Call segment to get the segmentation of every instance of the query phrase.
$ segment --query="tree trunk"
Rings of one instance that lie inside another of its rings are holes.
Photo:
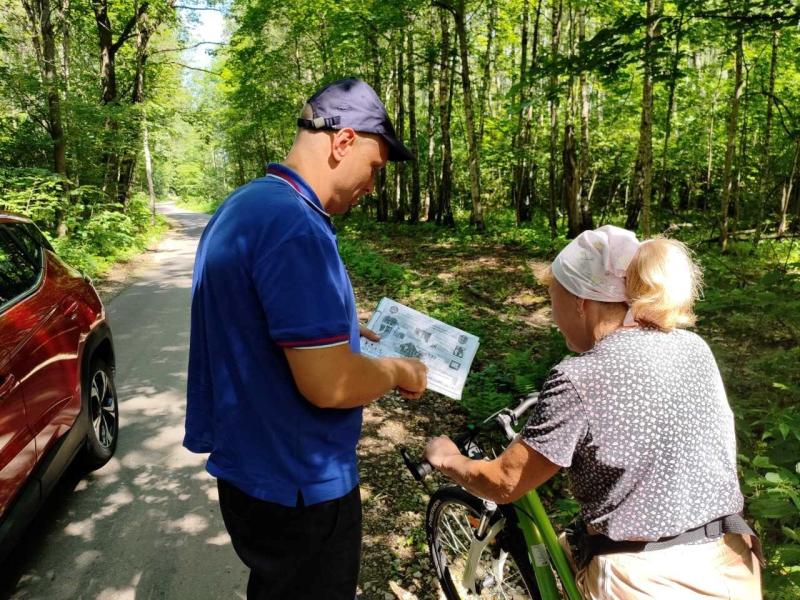
[[[587,72],[582,70],[579,77],[581,113],[581,137],[579,163],[579,181],[580,189],[579,193],[580,199],[580,230],[589,230],[594,228],[591,206],[592,184],[590,174],[590,146],[589,125],[590,107]],[[581,6],[578,13],[579,27],[579,45],[585,41],[586,16],[586,6]]]
[[[145,67],[148,56],[147,51],[150,39],[154,31],[154,27],[149,24],[147,13],[142,13],[137,25],[137,39],[135,55],[135,65],[133,87],[131,95],[131,106],[144,103]],[[138,153],[134,147],[126,151],[120,162],[120,175],[117,184],[117,200],[123,207],[127,209],[130,196],[130,191],[136,167]],[[144,121],[139,125],[144,126]]]
[[[489,0],[487,31],[487,44],[483,59],[483,73],[479,99],[479,124],[478,147],[482,148],[483,143],[486,106],[486,100],[491,84],[491,73],[492,49],[496,32],[497,8],[497,0]]]
[[[439,106],[442,150],[441,172],[436,219],[436,224],[451,226],[455,225],[453,217],[451,204],[452,188],[452,152],[450,134],[450,118],[452,110],[452,93],[455,59],[451,60],[450,33],[447,12],[440,10],[440,22],[442,33],[440,59],[441,57],[439,88]]]
[[[780,35],[779,29],[775,28],[772,34],[772,40],[768,89],[764,141],[762,164],[762,175],[760,183],[760,193],[758,215],[754,244],[758,244],[761,237],[766,206],[769,202],[769,190],[771,171],[770,153],[771,149],[771,133],[773,114],[773,99],[775,84],[775,78]]]
[[[62,37],[62,80],[65,93],[66,95],[69,91],[70,65],[69,56],[70,58],[70,0],[60,0],[59,9],[59,15]]]
[[[116,55],[121,46],[129,39],[141,16],[148,8],[147,1],[138,6],[134,13],[127,21],[116,42],[113,39],[112,26],[108,12],[108,0],[91,0],[97,28],[100,53],[101,103],[106,106],[113,104],[118,100],[118,93],[116,75]],[[108,139],[115,135],[118,129],[118,122],[109,113],[106,118],[104,129],[106,139],[105,143],[106,147],[111,146],[111,150],[106,150],[102,160],[105,165],[105,174],[103,186],[103,191],[112,198],[119,198],[115,191],[111,189],[113,182],[117,181],[120,170],[120,157],[112,145],[117,141]]]
[[[521,145],[524,129],[524,120],[527,109],[525,105],[527,101],[528,81],[527,56],[529,9],[529,0],[524,0],[523,5],[521,40],[520,44],[521,50],[519,77],[519,108],[517,118],[517,124],[512,141],[512,149],[516,156],[512,187],[517,225],[530,220],[530,212],[527,202],[528,198],[524,181],[527,174],[525,166],[526,149]]]
[[[667,164],[670,140],[672,129],[672,118],[675,108],[675,96],[680,58],[680,48],[683,32],[683,27],[684,13],[681,11],[677,27],[675,41],[675,46],[671,61],[670,76],[668,84],[668,98],[665,122],[665,130],[660,169],[661,180],[660,191],[660,202],[662,207],[667,210],[672,211],[672,203],[669,192],[670,186],[668,185],[669,179],[668,168]]]
[[[514,168],[514,173],[511,185],[511,193],[514,200],[514,206],[517,218],[517,225],[531,218],[527,213],[525,203],[526,198],[523,192],[523,178],[525,174],[525,149],[520,147],[523,129],[523,120],[525,116],[525,103],[527,99],[528,88],[527,84],[528,74],[528,19],[529,7],[528,0],[522,0],[522,33],[520,37],[519,86],[519,110],[517,114],[517,125],[514,129],[514,134],[511,140],[511,150],[515,153]]]
[[[143,150],[145,162],[145,168],[148,191],[151,209],[151,223],[155,226],[156,216],[156,198],[154,189],[153,178],[152,164],[149,140],[149,131],[145,112],[143,111],[142,117],[143,139]]]
[[[55,27],[52,18],[53,11],[49,0],[23,0],[23,5],[28,15],[33,43],[35,49],[47,107],[47,130],[50,136],[52,144],[52,152],[53,170],[66,179],[67,175],[66,164],[66,139],[62,119],[56,51]]]
[[[655,15],[657,10],[654,5],[657,0],[647,0],[647,29],[643,57],[643,82],[642,107],[636,165],[634,171],[634,179],[633,200],[629,209],[626,228],[632,230],[636,228],[641,211],[642,220],[642,237],[646,238],[650,237],[650,217],[652,185],[652,127],[653,105],[653,41],[656,35],[657,19]]]
[[[386,169],[381,169],[377,174],[375,186],[376,206],[376,221],[385,223],[388,219],[388,197],[386,187]],[[382,93],[382,82],[381,69],[380,50],[378,37],[371,29],[368,38],[368,43],[372,59],[372,64],[374,68],[373,77],[373,88],[380,97]]]
[[[460,55],[463,96],[469,160],[470,186],[472,208],[471,215],[471,222],[479,231],[483,231],[485,227],[481,201],[480,178],[480,166],[478,152],[469,68],[469,60],[468,43],[466,27],[465,0],[457,0],[454,15]]]
[[[580,191],[580,184],[577,166],[577,161],[573,123],[567,122],[565,126],[562,157],[563,169],[563,202],[567,209],[568,221],[568,238],[574,238],[581,232],[580,203],[579,199]]]
[[[397,118],[395,124],[396,133],[399,140],[403,141],[405,128],[405,101],[404,97],[405,77],[404,57],[405,47],[405,28],[401,28],[397,45],[396,58],[397,69],[396,76],[396,98]],[[406,171],[404,162],[394,162],[395,172],[395,202],[396,212],[394,217],[396,222],[401,222],[405,220],[408,209],[408,200],[406,190]]]
[[[427,151],[425,212],[427,216],[427,221],[436,221],[436,203],[435,150],[435,133],[434,129],[435,95],[434,65],[436,57],[435,49],[431,47],[427,51],[427,105],[426,128],[428,143]],[[433,17],[431,18],[430,27],[433,32],[434,26]]]
[[[570,72],[567,88],[567,98],[564,111],[564,131],[562,153],[562,205],[566,208],[567,216],[568,238],[574,238],[581,232],[580,198],[580,174],[578,170],[577,153],[575,141],[574,118],[576,112],[574,86],[574,75]],[[568,35],[570,58],[571,62],[575,55],[575,15],[572,0],[568,4],[568,16],[569,22]]]
[[[522,152],[520,159],[519,178],[516,185],[513,189],[515,195],[514,200],[517,210],[518,225],[531,220],[532,208],[536,203],[537,194],[536,183],[537,165],[535,161],[535,150],[537,143],[538,133],[541,128],[541,122],[539,127],[533,128],[534,113],[532,104],[528,102],[529,106],[523,111],[522,129],[520,138],[516,147]],[[538,52],[540,36],[540,26],[543,0],[537,0],[531,44],[531,56],[528,71],[526,75],[528,82],[532,82],[538,65]],[[531,93],[530,84],[527,89]]]
[[[777,227],[777,237],[784,236],[787,226],[786,217],[790,201],[792,195],[793,187],[797,171],[798,159],[800,156],[800,137],[795,143],[796,147],[791,172],[784,192],[782,196],[779,208],[779,217]],[[798,208],[797,206],[798,219],[800,219],[800,199],[798,199]]]
[[[744,95],[741,105],[740,110],[742,117],[739,138],[739,149],[735,159],[735,164],[733,170],[733,183],[731,195],[731,206],[728,213],[732,213],[732,220],[729,227],[732,232],[736,232],[740,221],[740,216],[741,198],[744,185],[742,181],[743,175],[746,170],[748,151],[747,143],[748,137],[748,107],[749,95]],[[744,78],[743,89],[749,88],[749,67],[743,62],[744,72]]]
[[[728,215],[733,184],[732,167],[735,161],[739,105],[743,87],[742,69],[743,63],[743,25],[738,25],[736,33],[735,64],[734,88],[731,100],[731,105],[727,128],[727,140],[723,179],[723,186],[720,209],[720,243],[722,252],[727,251],[728,237]]]
[[[557,92],[558,76],[554,69],[550,77],[548,94],[550,110],[550,141],[549,148],[550,152],[549,163],[549,224],[552,238],[557,236],[557,151],[558,127],[558,97]],[[561,30],[562,0],[553,0],[551,18],[552,25],[551,44],[551,59],[555,59],[558,54]]]
[[[720,69],[717,85],[713,93],[711,106],[708,132],[707,139],[707,160],[704,189],[702,196],[702,210],[707,210],[708,199],[711,195],[712,187],[713,153],[714,148],[713,137],[715,121],[716,107],[723,69]]]
[[[408,58],[407,62],[408,70],[408,104],[409,126],[409,143],[415,157],[411,163],[411,211],[410,220],[415,223],[419,221],[420,215],[420,203],[421,199],[420,186],[419,157],[417,138],[416,109],[416,91],[414,45],[413,29],[410,24],[408,34]]]

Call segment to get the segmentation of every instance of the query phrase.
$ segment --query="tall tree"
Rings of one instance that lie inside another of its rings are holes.
[[[517,225],[530,220],[530,209],[527,202],[527,194],[523,184],[523,180],[525,176],[525,158],[527,154],[527,149],[521,147],[520,141],[524,130],[524,120],[527,111],[528,93],[528,73],[527,62],[528,56],[527,52],[529,19],[529,0],[523,0],[520,51],[520,64],[518,85],[519,89],[519,105],[517,117],[517,125],[513,134],[512,149],[516,157],[513,175],[512,193],[515,207]]]
[[[136,33],[136,26],[140,18],[148,9],[150,3],[144,2],[140,5],[134,7],[133,15],[128,18],[116,41],[114,39],[113,29],[109,13],[108,0],[91,0],[92,8],[94,13],[100,50],[100,64],[101,100],[103,105],[109,106],[117,102],[118,96],[116,61],[117,54],[124,43]],[[119,166],[119,154],[116,149],[105,150],[103,161],[105,168],[105,175],[102,189],[112,197],[116,197],[116,193],[111,189],[115,187]],[[112,111],[107,113],[105,127],[106,135],[108,139],[117,131],[118,123]]]
[[[441,133],[442,154],[441,163],[441,175],[438,190],[438,204],[436,212],[436,223],[451,226],[455,224],[452,212],[451,202],[452,186],[452,151],[450,135],[450,121],[452,109],[452,91],[453,85],[455,57],[451,59],[450,32],[447,14],[443,8],[440,12],[441,39],[440,54],[439,104],[439,117]]]
[[[408,32],[407,41],[408,95],[409,139],[414,158],[411,164],[411,211],[410,218],[411,222],[418,222],[420,215],[420,206],[421,198],[418,141],[417,136],[416,107],[416,78],[415,73],[416,63],[414,49],[414,34],[413,29],[410,25]]]
[[[400,140],[404,139],[405,127],[405,106],[404,89],[405,69],[404,65],[405,43],[405,29],[401,28],[398,34],[399,38],[395,53],[396,57],[396,86],[395,97],[397,113],[395,126],[397,135]],[[398,162],[394,164],[395,180],[395,221],[404,221],[408,210],[407,204],[408,202],[406,186],[406,171],[404,162]]]
[[[672,121],[675,108],[675,95],[678,78],[681,55],[681,44],[684,32],[685,4],[680,4],[680,11],[675,30],[675,45],[671,58],[668,82],[668,95],[666,111],[660,171],[661,182],[660,187],[660,202],[662,207],[668,210],[672,210],[672,204],[670,196],[671,185],[668,170],[669,145],[672,132]]]
[[[770,155],[775,83],[780,34],[779,29],[775,28],[772,33],[771,40],[770,67],[769,72],[768,87],[766,95],[766,116],[762,160],[762,176],[760,182],[760,192],[756,230],[753,243],[757,246],[761,238],[765,211],[770,195],[771,159]]]
[[[147,61],[149,41],[157,26],[157,22],[152,23],[145,12],[140,15],[137,25],[137,38],[135,52],[135,63],[133,79],[133,86],[129,103],[134,106],[143,104],[145,97],[145,69]],[[127,208],[131,184],[133,180],[139,152],[139,147],[133,146],[123,151],[120,161],[117,190],[117,201]],[[134,124],[134,130],[138,129],[136,125],[143,126],[143,122]]]
[[[487,26],[487,42],[484,54],[482,59],[483,65],[483,72],[478,102],[479,120],[478,144],[480,149],[483,143],[485,119],[487,107],[487,99],[490,93],[491,79],[491,71],[494,41],[496,36],[497,8],[497,0],[489,0]]]
[[[734,83],[727,126],[727,133],[726,150],[723,177],[723,187],[721,199],[719,219],[720,229],[720,243],[723,253],[727,250],[729,231],[729,214],[730,202],[734,180],[732,169],[735,159],[740,99],[743,91],[743,33],[744,23],[737,23],[735,37],[735,51]]]
[[[435,147],[434,115],[436,111],[435,98],[436,82],[434,72],[436,57],[435,46],[433,42],[426,47],[426,74],[427,96],[426,132],[428,141],[427,150],[425,202],[426,208],[427,221],[436,221],[436,191],[435,186],[436,182]],[[432,33],[435,29],[435,22],[432,14],[429,23]]]
[[[56,28],[53,22],[54,10],[49,0],[23,0],[23,5],[28,16],[32,43],[34,47],[43,87],[46,96],[47,114],[47,129],[52,141],[52,158],[53,170],[66,179],[67,175],[66,156],[67,140],[62,120],[61,101],[56,52]]]
[[[585,69],[581,69],[579,76],[581,124],[579,159],[579,193],[580,227],[582,231],[594,228],[591,206],[591,200],[594,180],[590,176],[590,142],[589,127],[590,107],[588,77]],[[582,3],[578,10],[578,37],[579,45],[584,45],[586,32],[586,6]]]
[[[453,12],[455,19],[455,25],[458,41],[461,66],[461,73],[468,153],[470,180],[471,208],[471,222],[481,232],[485,227],[481,198],[480,169],[470,76],[469,61],[469,51],[466,24],[466,11],[465,0],[456,0]]]
[[[652,143],[653,97],[654,42],[658,22],[660,18],[659,8],[655,6],[657,0],[647,0],[646,9],[647,16],[645,41],[642,61],[643,67],[642,104],[636,164],[634,169],[633,200],[629,209],[626,225],[627,229],[635,229],[641,212],[642,222],[642,237],[650,237],[651,219],[652,169]]]
[[[556,238],[557,232],[557,197],[557,154],[558,132],[558,73],[551,64],[551,70],[548,93],[550,116],[549,169],[549,210],[548,217],[551,236]],[[555,62],[558,55],[561,31],[562,0],[553,0],[551,10],[551,34],[550,57],[551,63]]]

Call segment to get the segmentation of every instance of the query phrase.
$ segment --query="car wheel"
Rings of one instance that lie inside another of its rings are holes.
[[[89,426],[83,459],[83,463],[86,469],[91,471],[99,468],[106,464],[113,455],[116,449],[118,434],[119,412],[117,394],[113,379],[113,370],[100,358],[94,358],[91,362],[87,381],[84,386],[84,393],[87,397],[87,417],[89,421]]]

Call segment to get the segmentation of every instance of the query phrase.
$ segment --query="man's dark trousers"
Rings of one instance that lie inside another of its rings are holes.
[[[359,486],[341,498],[308,506],[287,507],[253,498],[222,479],[218,479],[219,500],[223,518],[238,556],[251,570],[247,591],[247,600],[351,600],[355,597],[360,563],[362,514]]]

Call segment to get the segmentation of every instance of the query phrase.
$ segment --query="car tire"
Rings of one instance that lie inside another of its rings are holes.
[[[113,369],[100,357],[92,359],[86,380],[83,385],[86,417],[88,421],[88,431],[82,458],[83,467],[89,472],[98,469],[107,463],[115,452],[117,444],[119,426],[119,411],[117,395],[113,377]]]

